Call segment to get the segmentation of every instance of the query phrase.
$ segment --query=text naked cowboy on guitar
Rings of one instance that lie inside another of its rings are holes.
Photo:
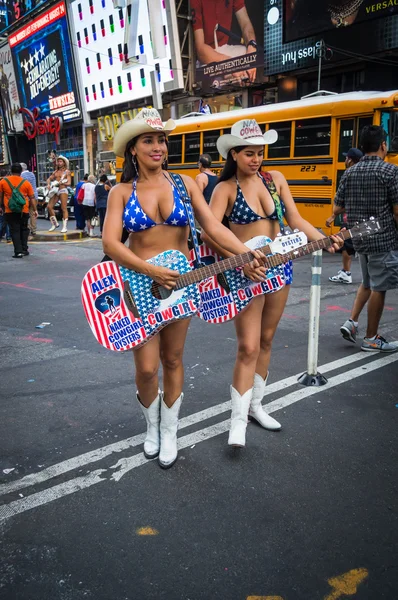
[[[115,351],[124,351],[137,348],[146,343],[164,327],[174,321],[189,318],[196,314],[206,321],[215,323],[231,319],[246,306],[255,295],[278,291],[284,284],[284,264],[293,259],[330,246],[333,242],[328,238],[307,244],[306,235],[300,232],[277,237],[274,241],[264,237],[255,238],[246,244],[250,247],[260,249],[266,256],[267,277],[263,283],[254,283],[244,277],[239,269],[254,259],[251,252],[221,260],[211,251],[201,246],[202,263],[213,263],[194,270],[185,256],[177,250],[169,250],[149,259],[150,263],[175,270],[181,274],[172,292],[162,287],[147,276],[119,266],[113,261],[98,264],[89,270],[82,283],[82,300],[87,319],[97,341],[106,348]],[[343,238],[362,236],[377,232],[380,228],[377,221],[372,220],[355,227],[349,231],[342,231],[338,235]],[[224,310],[221,321],[214,310],[221,306]]]

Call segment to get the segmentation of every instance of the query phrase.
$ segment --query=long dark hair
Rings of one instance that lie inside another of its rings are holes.
[[[219,177],[219,182],[226,181],[236,176],[237,170],[237,162],[232,158],[231,149],[228,153],[226,161],[222,171]],[[239,146],[232,149],[237,153],[238,153],[248,146]]]
[[[133,157],[130,151],[135,145],[140,136],[136,136],[127,143],[126,148],[124,153],[124,157],[123,170],[121,178],[121,183],[129,183],[134,179],[139,176],[139,165],[137,160],[133,161]],[[162,164],[162,169],[167,171],[168,167],[168,163],[167,158]],[[166,141],[167,151],[168,149],[168,144],[167,137],[165,137]]]

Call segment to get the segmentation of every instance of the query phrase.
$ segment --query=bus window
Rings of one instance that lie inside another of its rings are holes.
[[[291,122],[285,122],[283,123],[276,123],[270,124],[270,129],[274,129],[278,132],[278,137],[277,141],[273,144],[268,146],[268,158],[287,158],[290,156],[291,134]]]
[[[398,152],[398,112],[393,112],[388,111],[382,112],[381,119],[381,125],[388,135],[387,140],[387,147],[389,152]]]
[[[373,124],[373,117],[369,116],[370,117],[362,117],[358,118],[357,136],[357,140],[356,147],[360,149],[360,138],[362,131],[365,126],[369,126]]]
[[[182,135],[176,135],[168,137],[168,162],[171,164],[178,164],[182,162]]]
[[[208,153],[213,161],[219,161],[219,153],[216,146],[216,141],[220,135],[220,131],[218,130],[216,131],[207,131],[203,132],[203,153]]]
[[[200,155],[200,133],[195,133],[191,134],[185,134],[185,156],[184,163],[197,163]]]
[[[327,117],[325,118],[320,118],[300,120],[296,121],[294,157],[318,156],[324,156],[330,154],[331,117]]]
[[[346,157],[345,156],[349,149],[353,147],[354,125],[354,119],[345,119],[340,121],[340,133],[339,137],[338,158],[338,162],[344,162]]]

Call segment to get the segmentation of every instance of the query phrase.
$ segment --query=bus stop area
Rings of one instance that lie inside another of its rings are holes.
[[[80,299],[80,285],[85,272],[102,258],[101,240],[87,239],[75,242],[29,244],[30,256],[13,262],[8,244],[0,243],[1,360],[0,455],[0,593],[1,599],[58,600],[330,600],[350,598],[357,600],[394,600],[398,597],[397,538],[397,488],[398,354],[370,354],[343,340],[338,329],[348,317],[360,278],[358,260],[353,260],[353,285],[334,284],[327,280],[340,268],[340,257],[323,253],[318,371],[329,380],[323,387],[302,387],[296,380],[307,368],[309,296],[311,280],[311,257],[296,261],[289,299],[275,338],[264,405],[282,424],[281,432],[268,432],[251,422],[248,426],[246,448],[238,450],[227,447],[229,420],[229,389],[236,348],[234,324],[209,325],[193,318],[185,351],[185,396],[180,415],[179,458],[173,468],[164,471],[143,456],[145,421],[135,397],[132,353],[112,353],[99,346],[87,325]],[[398,339],[398,295],[393,291],[388,293],[380,333],[390,339]],[[365,314],[360,323],[360,333],[364,332]]]

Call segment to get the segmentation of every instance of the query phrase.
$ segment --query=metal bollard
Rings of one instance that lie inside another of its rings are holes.
[[[327,384],[327,379],[317,371],[318,355],[319,329],[320,301],[322,262],[322,249],[313,253],[312,276],[312,280],[310,294],[309,321],[308,349],[307,362],[307,372],[303,373],[298,379],[299,383],[306,386],[321,386]]]

